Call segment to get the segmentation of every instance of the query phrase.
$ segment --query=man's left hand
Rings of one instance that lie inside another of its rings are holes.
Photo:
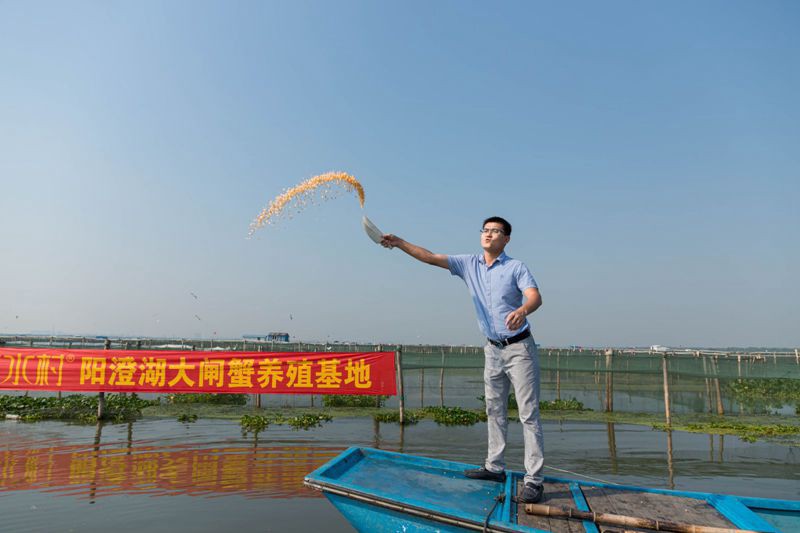
[[[526,314],[522,308],[520,308],[508,314],[505,320],[506,327],[510,330],[513,331],[520,328],[525,322],[526,318]]]

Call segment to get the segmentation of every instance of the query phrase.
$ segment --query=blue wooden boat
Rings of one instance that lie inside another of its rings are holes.
[[[779,500],[708,493],[665,490],[545,477],[545,498],[536,506],[516,504],[516,496],[522,485],[523,473],[510,471],[504,483],[464,478],[463,471],[473,465],[353,446],[308,475],[303,483],[322,492],[359,532],[462,532],[466,531],[587,533],[667,530],[668,525],[691,526],[694,533],[714,533],[743,530],[776,533],[800,533],[800,501]],[[639,527],[606,522],[615,517],[632,518]],[[545,508],[550,516],[543,515]]]

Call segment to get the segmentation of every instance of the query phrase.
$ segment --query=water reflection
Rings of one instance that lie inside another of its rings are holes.
[[[271,426],[260,433],[243,435],[237,421],[202,419],[191,425],[169,420],[144,420],[126,425],[77,426],[56,422],[28,424],[0,421],[0,503],[8,531],[52,531],[54,522],[63,530],[106,532],[113,521],[116,533],[139,531],[174,532],[173,518],[180,515],[185,530],[214,532],[223,527],[266,530],[264,519],[269,518],[275,531],[308,531],[353,532],[342,516],[315,492],[303,488],[302,477],[350,445],[367,446],[475,464],[482,462],[486,449],[486,425],[444,427],[427,420],[403,428],[395,423],[382,423],[366,418],[339,419],[310,431],[296,431],[284,426]],[[764,442],[746,443],[734,437],[654,431],[646,427],[620,424],[544,421],[547,476],[602,480],[621,484],[716,492],[734,492],[750,496],[800,499],[797,450]],[[506,455],[509,469],[522,470],[523,444],[521,423],[510,423]]]
[[[675,484],[674,480],[675,476],[674,467],[673,442],[672,437],[672,430],[666,431],[667,439],[667,457],[668,479],[668,488],[673,489],[675,488]]]
[[[283,498],[317,496],[303,487],[302,480],[305,475],[340,452],[342,447],[310,446],[260,446],[255,435],[253,445],[198,447],[194,444],[153,445],[139,444],[134,446],[132,425],[128,425],[128,438],[124,445],[102,442],[103,424],[97,424],[91,447],[78,444],[46,445],[42,442],[20,440],[9,449],[0,452],[0,481],[5,490],[44,490],[57,495],[67,495],[93,502],[102,497],[113,495],[145,494],[153,496],[175,495],[216,496],[233,493],[252,498]]]
[[[616,449],[616,437],[614,423],[607,423],[608,443],[611,470],[614,474],[618,474],[617,450]]]

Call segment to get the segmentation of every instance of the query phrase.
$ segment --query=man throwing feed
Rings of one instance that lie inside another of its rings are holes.
[[[484,377],[488,435],[488,451],[484,466],[478,469],[464,471],[467,477],[502,482],[506,479],[504,458],[508,421],[507,415],[509,391],[512,385],[517,400],[520,420],[523,424],[524,446],[525,484],[518,500],[523,503],[537,503],[542,499],[543,437],[539,414],[539,399],[540,377],[538,354],[527,317],[541,306],[542,300],[535,280],[525,264],[506,255],[504,250],[511,237],[511,224],[501,217],[489,217],[483,223],[480,240],[483,253],[475,255],[450,255],[436,254],[391,234],[384,235],[380,244],[390,249],[396,247],[422,262],[447,269],[454,275],[463,279],[471,293],[482,333],[486,336]]]

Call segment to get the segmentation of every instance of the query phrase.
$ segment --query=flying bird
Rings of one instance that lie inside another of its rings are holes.
[[[196,299],[198,299],[198,297],[195,293],[191,292],[190,291],[190,295],[194,297]]]
[[[193,316],[199,321],[201,321],[201,318],[196,314]]]

